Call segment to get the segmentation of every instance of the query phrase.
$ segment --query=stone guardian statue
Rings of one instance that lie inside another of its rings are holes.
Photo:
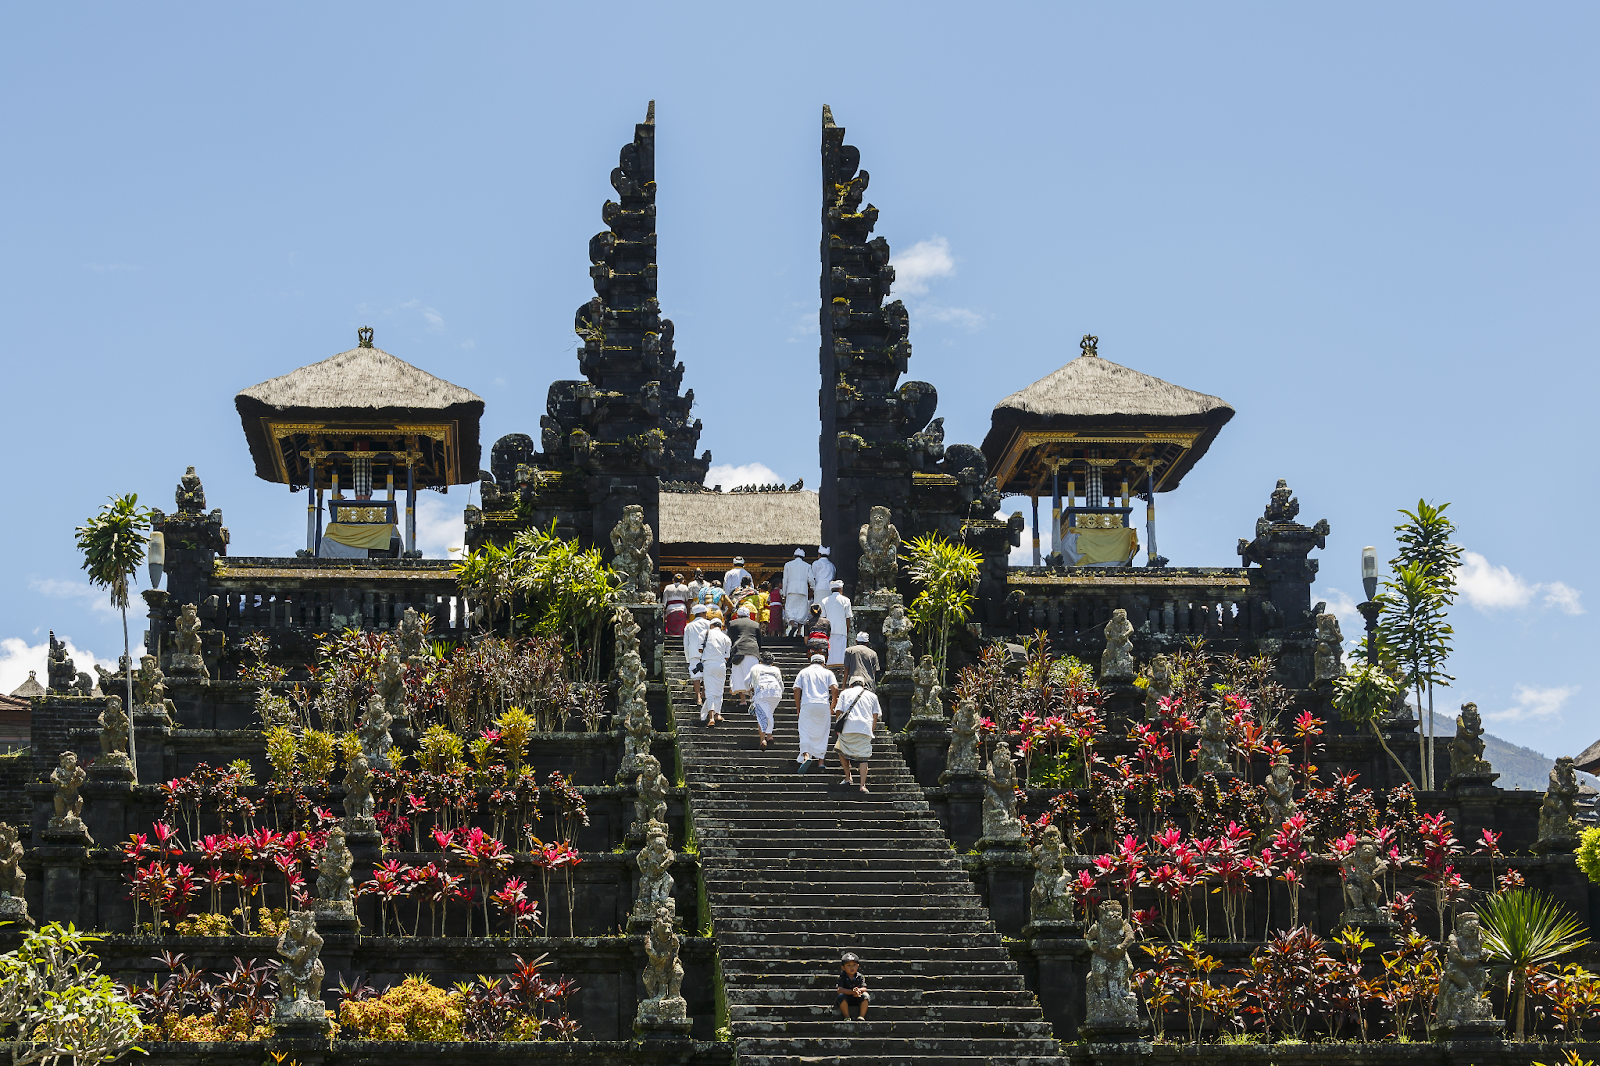
[[[358,724],[358,735],[362,753],[370,768],[388,772],[393,769],[389,754],[394,745],[390,732],[392,720],[381,695],[373,695],[368,701],[366,709]]]
[[[668,797],[670,783],[663,773],[659,762],[654,755],[644,754],[637,759],[638,774],[636,781],[635,824],[630,829],[630,835],[645,835],[651,823],[665,824],[667,819]]]
[[[884,676],[909,676],[913,673],[911,632],[912,624],[902,603],[895,603],[890,609],[882,625],[882,633],[887,645],[887,661]]]
[[[1151,661],[1149,667],[1149,682],[1145,696],[1145,717],[1147,721],[1155,721],[1161,719],[1168,713],[1161,708],[1162,699],[1170,700],[1173,693],[1173,680],[1171,659],[1164,654],[1157,654]]]
[[[1231,760],[1231,750],[1227,730],[1227,725],[1220,704],[1211,704],[1202,722],[1199,733],[1198,767],[1200,775],[1232,776],[1234,772]]]
[[[20,842],[18,829],[4,822],[0,822],[0,921],[7,921],[26,926],[32,925],[27,909],[25,893],[26,873],[21,865],[24,850]]]
[[[1455,931],[1448,939],[1447,953],[1436,1002],[1435,1030],[1447,1032],[1465,1027],[1499,1028],[1502,1023],[1493,1018],[1493,1007],[1487,995],[1488,965],[1479,915],[1472,910],[1459,910],[1455,918]]]
[[[1118,607],[1105,627],[1106,646],[1102,656],[1100,675],[1100,682],[1115,681],[1131,682],[1136,674],[1131,638],[1134,628],[1129,620],[1125,609]]]
[[[355,917],[352,895],[353,887],[352,871],[354,859],[346,844],[346,834],[343,826],[336,825],[329,832],[325,845],[317,854],[317,869],[316,896],[312,907],[318,916],[347,921]]]
[[[1456,731],[1449,747],[1451,778],[1478,778],[1492,773],[1492,766],[1483,756],[1485,751],[1484,730],[1476,703],[1469,702],[1462,705],[1461,714],[1456,717]]]
[[[1267,819],[1267,833],[1273,833],[1290,817],[1297,812],[1297,804],[1294,798],[1294,783],[1288,757],[1280,753],[1274,759],[1267,778],[1263,785],[1264,792],[1263,809]]]
[[[989,770],[983,778],[984,789],[982,811],[983,838],[992,841],[1020,841],[1024,835],[1017,815],[1016,800],[1017,777],[1009,746],[1002,742],[996,744],[991,758]]]
[[[1110,900],[1100,903],[1097,919],[1085,934],[1091,951],[1091,970],[1085,985],[1085,1029],[1133,1029],[1138,1026],[1138,1002],[1132,987],[1132,965],[1127,951],[1135,938],[1133,927],[1124,919],[1121,902]]]
[[[860,527],[858,537],[861,554],[858,563],[858,594],[864,597],[879,592],[894,592],[897,587],[901,538],[895,525],[890,520],[891,514],[888,506],[876,505],[870,509],[868,522]]]
[[[912,718],[944,720],[943,691],[937,680],[937,671],[931,655],[924,654],[913,673],[914,691]]]
[[[624,507],[623,516],[610,533],[614,556],[611,566],[621,579],[619,598],[622,603],[646,604],[654,603],[654,569],[650,553],[654,535],[645,520],[642,505],[630,504]]]
[[[681,994],[683,968],[679,958],[680,941],[674,930],[675,907],[670,900],[656,905],[646,944],[647,962],[643,977],[647,998],[639,1004],[636,1019],[638,1026],[644,1029],[686,1030],[689,1025],[686,1003]]]
[[[85,771],[79,767],[77,754],[72,751],[63,751],[59,757],[58,766],[52,772],[49,779],[56,787],[53,798],[54,812],[48,823],[48,830],[63,835],[80,836],[89,841],[89,834],[80,817],[84,801],[79,792],[88,777]]]
[[[1545,852],[1574,850],[1581,829],[1575,821],[1578,790],[1574,760],[1571,756],[1560,756],[1549,774],[1549,781],[1539,815],[1538,834],[1535,850]]]
[[[639,625],[631,610],[619,605],[614,615],[616,669],[619,683],[618,696],[618,709],[626,734],[624,754],[617,780],[625,781],[639,774],[639,759],[650,754],[653,728],[646,700],[648,678],[639,647]]]
[[[1377,844],[1373,839],[1364,837],[1359,840],[1355,847],[1340,860],[1346,906],[1340,920],[1343,925],[1389,925],[1389,921],[1383,910],[1385,897],[1381,878],[1388,869],[1388,863],[1379,856]]]
[[[1334,680],[1344,674],[1342,651],[1343,639],[1337,617],[1329,612],[1316,616],[1316,644],[1314,656],[1314,683]]]
[[[94,766],[98,770],[104,767],[117,775],[131,770],[131,763],[127,753],[130,725],[128,716],[123,709],[121,697],[116,696],[105,697],[104,709],[97,720],[100,727],[100,737],[101,754]]]
[[[952,738],[947,757],[947,772],[975,772],[979,769],[978,756],[978,717],[975,704],[970,700],[962,700],[958,705],[952,725]]]
[[[1030,898],[1030,916],[1034,925],[1067,923],[1073,920],[1073,899],[1064,859],[1065,849],[1059,827],[1049,824],[1042,833],[1041,844],[1031,849],[1035,873]]]
[[[668,843],[667,828],[661,821],[648,823],[646,846],[640,850],[637,860],[640,871],[639,889],[632,916],[636,920],[650,921],[658,904],[672,904],[675,884],[670,871],[676,856]]]
[[[277,975],[279,994],[273,1018],[275,1024],[327,1025],[327,1018],[321,995],[325,968],[319,956],[324,940],[317,931],[312,911],[290,911],[287,927],[280,936],[277,947],[281,962]]]

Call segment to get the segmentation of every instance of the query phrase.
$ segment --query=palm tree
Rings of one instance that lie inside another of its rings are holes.
[[[1509,965],[1508,986],[1508,1008],[1515,1001],[1515,1038],[1524,1040],[1528,971],[1589,943],[1583,924],[1547,895],[1523,889],[1490,894],[1479,908],[1487,955]]]
[[[125,706],[129,717],[128,743],[130,760],[136,768],[133,690],[133,670],[127,618],[129,603],[129,581],[145,558],[146,533],[150,530],[150,509],[138,507],[136,493],[114,497],[82,526],[75,529],[77,546],[84,556],[83,566],[92,584],[109,590],[112,605],[121,612],[124,640],[123,664],[127,685]]]

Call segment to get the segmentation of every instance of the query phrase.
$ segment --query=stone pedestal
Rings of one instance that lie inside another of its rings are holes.
[[[1025,841],[979,839],[976,846],[982,857],[983,875],[991,920],[1003,936],[1021,937],[1029,921],[1030,896],[1035,872],[1029,849]]]
[[[1432,1031],[1432,1040],[1455,1043],[1460,1042],[1494,1041],[1496,1051],[1500,1046],[1500,1042],[1505,1030],[1505,1020],[1492,1018],[1468,1022],[1452,1023],[1447,1022],[1436,1024]],[[1452,1053],[1451,1061],[1481,1062],[1486,1060],[1482,1057],[1469,1057],[1464,1059]]]
[[[914,685],[911,679],[904,675],[886,675],[876,683],[876,690],[887,726],[892,732],[904,729],[912,720],[911,716],[914,699]]]
[[[137,760],[137,780],[152,783],[164,782],[175,774],[169,772],[167,764],[168,746],[176,723],[170,718],[165,707],[140,707],[134,712],[133,723],[135,731],[135,752]]]
[[[34,923],[28,912],[26,899],[4,893],[0,898],[0,923],[9,923],[14,927],[32,928]],[[0,952],[13,950],[12,945],[0,945]],[[0,928],[4,928],[4,924],[0,924]]]
[[[134,784],[132,770],[125,760],[119,765],[102,765],[98,762],[89,769],[89,779],[80,789],[85,801],[83,821],[93,841],[114,847],[128,838],[127,811],[131,804]]]
[[[285,1053],[304,1066],[315,1066],[326,1059],[330,1044],[330,1027],[325,1020],[319,1021],[308,1017],[303,1019],[287,1020],[274,1019],[272,1036],[269,1045],[274,1052]]]
[[[982,835],[982,811],[984,787],[984,775],[982,771],[946,771],[940,775],[940,783],[946,791],[948,815],[948,834],[956,852],[964,852],[973,847]]]
[[[933,787],[939,784],[946,768],[948,751],[951,740],[951,728],[947,719],[913,718],[907,725],[910,736],[911,767],[917,783],[923,787]]]
[[[325,967],[325,1005],[337,1009],[339,998],[338,989],[341,978],[347,984],[354,984],[355,965],[353,956],[359,941],[359,926],[353,916],[346,922],[337,918],[325,926],[323,915],[319,912],[316,918],[318,933],[323,937],[324,943],[319,956]]]
[[[1483,830],[1495,828],[1495,811],[1498,797],[1504,793],[1493,782],[1501,775],[1492,773],[1452,775],[1448,780],[1446,787],[1458,813],[1457,834],[1461,840],[1472,841],[1480,840]]]
[[[1079,1037],[1092,1047],[1096,1045],[1135,1045],[1140,1055],[1149,1054],[1150,1046],[1148,1040],[1150,1033],[1149,1027],[1145,1025],[1092,1025],[1084,1022],[1078,1029]],[[1102,1055],[1095,1055],[1095,1062],[1106,1061]]]
[[[692,1027],[692,1020],[686,1017],[681,1019],[663,1018],[653,1018],[647,1021],[642,1019],[636,1020],[634,1027],[637,1035],[644,1041],[676,1040],[689,1041]]]
[[[1084,1021],[1083,987],[1089,972],[1090,950],[1083,936],[1083,927],[1078,922],[1030,922],[1023,930],[1033,960],[1036,977],[1031,989],[1036,995],[1045,1018],[1052,1026],[1057,1039],[1067,1043],[1075,1040]]]
[[[1549,855],[1570,854],[1576,851],[1579,844],[1579,837],[1575,835],[1559,835],[1536,841],[1531,850],[1537,855]]]
[[[164,672],[168,677],[195,678],[207,679],[209,675],[202,655],[174,652],[169,655]]]
[[[1099,689],[1107,696],[1102,710],[1107,722],[1124,723],[1134,721],[1142,721],[1144,716],[1144,691],[1129,681],[1109,681],[1100,683]]]
[[[38,919],[42,922],[76,923],[86,927],[91,924],[82,919],[82,872],[88,860],[88,847],[84,836],[59,830],[46,830],[43,846],[33,848],[29,856],[39,863],[42,871],[42,888]]]

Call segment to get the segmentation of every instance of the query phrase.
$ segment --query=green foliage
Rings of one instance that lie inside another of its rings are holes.
[[[426,728],[420,739],[420,749],[417,757],[424,770],[433,773],[451,773],[461,766],[465,748],[464,739],[440,722]]]
[[[1459,566],[1463,547],[1450,542],[1456,528],[1444,514],[1450,503],[1434,507],[1424,500],[1419,499],[1416,511],[1400,510],[1408,521],[1394,528],[1401,551],[1390,565],[1397,569],[1404,565],[1418,565],[1439,583],[1448,603],[1454,603],[1455,570]]]
[[[10,1050],[12,1066],[67,1057],[84,1066],[114,1059],[132,1046],[142,1029],[140,1017],[120,986],[98,970],[99,964],[88,946],[100,939],[54,923],[26,934],[19,949],[0,956],[0,1031],[9,1038],[0,1042]]]
[[[1525,1034],[1528,971],[1551,962],[1589,942],[1582,922],[1567,912],[1550,896],[1524,888],[1490,894],[1478,908],[1488,957],[1510,966],[1508,1002],[1514,1002],[1516,1039],[1522,1040]]]
[[[1384,750],[1395,763],[1414,787],[1416,783],[1409,772],[1388,746],[1379,725],[1379,718],[1389,708],[1400,691],[1398,683],[1391,675],[1379,667],[1363,664],[1334,679],[1332,702],[1345,721],[1364,724],[1370,728]]]
[[[535,730],[535,720],[523,708],[513,706],[496,719],[496,728],[500,735],[500,742],[505,751],[510,770],[514,775],[520,772],[526,753],[528,742]]]
[[[944,684],[950,632],[955,627],[965,623],[970,616],[982,560],[981,554],[963,544],[952,542],[937,534],[924,534],[907,543],[904,558],[910,580],[921,589],[910,605],[909,613],[914,625],[924,638],[928,652],[933,656],[940,685]]]
[[[1583,831],[1576,854],[1577,864],[1591,882],[1600,883],[1600,827],[1591,827]]]
[[[102,506],[101,511],[75,530],[77,546],[84,556],[82,568],[88,572],[90,583],[109,590],[112,605],[124,613],[129,606],[128,580],[145,560],[146,533],[150,530],[150,509],[137,506],[137,494],[110,497],[110,502]]]

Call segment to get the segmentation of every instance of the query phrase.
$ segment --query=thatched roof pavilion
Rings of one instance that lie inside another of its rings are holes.
[[[1187,389],[1099,357],[1096,337],[1085,336],[1080,346],[1083,354],[1044,378],[997,403],[982,449],[1002,492],[1032,496],[1049,495],[1068,526],[1089,529],[1128,529],[1132,493],[1153,500],[1153,492],[1172,491],[1208,448],[1235,411],[1218,397]],[[1052,546],[1060,549],[1060,519],[1053,521]],[[1122,506],[1110,506],[1107,499],[1120,493]],[[1084,505],[1075,505],[1081,488]]]
[[[371,329],[362,330],[360,346],[238,392],[236,403],[259,478],[298,487],[312,485],[312,469],[319,466],[325,475],[345,464],[360,444],[379,461],[413,467],[417,487],[439,487],[477,481],[480,461],[479,425],[485,405],[480,397],[371,345]]]
[[[733,555],[743,556],[746,568],[760,584],[778,572],[798,547],[812,551],[820,544],[821,528],[819,497],[815,491],[793,490],[741,492],[662,492],[659,498],[659,565],[664,576],[679,571],[691,573],[696,567],[719,576],[729,567]]]
[[[477,482],[481,453],[478,431],[485,404],[480,397],[372,346],[372,329],[363,326],[355,348],[241,391],[235,398],[258,478],[312,491],[315,498],[308,508],[308,551],[317,554],[341,553],[344,557],[364,557],[371,551],[390,553],[390,538],[397,523],[394,498],[397,479],[406,486],[407,550],[415,550],[414,499],[416,490]],[[333,523],[326,532],[334,543],[323,549],[320,494],[325,486],[333,489]],[[377,476],[387,481],[388,501],[371,501]],[[342,488],[353,490],[355,501],[344,501]]]

